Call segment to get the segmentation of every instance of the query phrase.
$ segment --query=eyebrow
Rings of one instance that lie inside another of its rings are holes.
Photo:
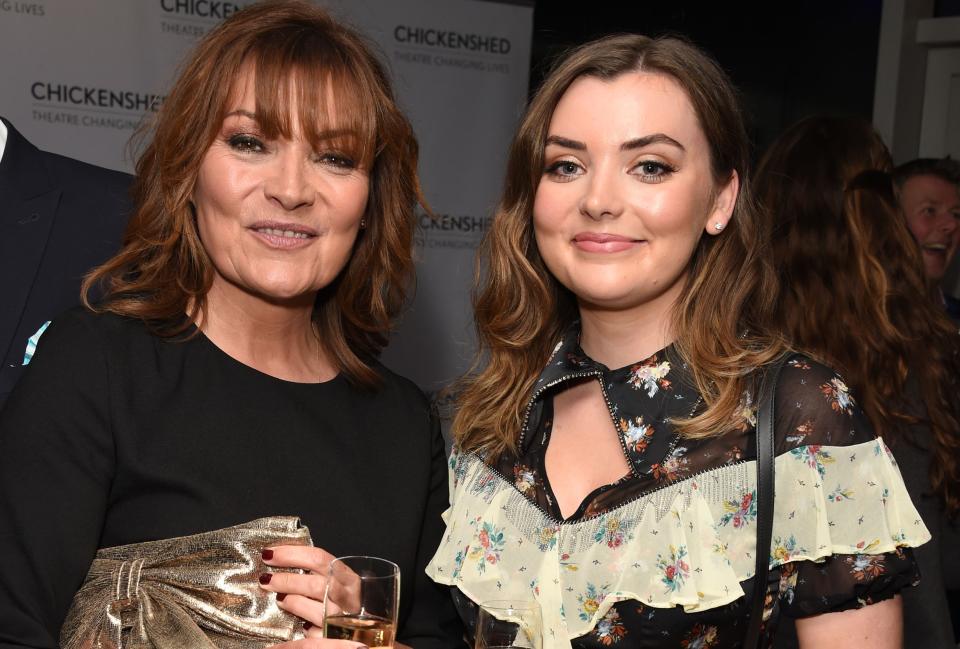
[[[679,142],[673,138],[663,133],[653,134],[629,140],[623,143],[620,147],[620,151],[629,151],[645,147],[654,144],[666,144],[677,148],[682,151],[685,151],[685,147]],[[551,144],[578,151],[585,151],[587,147],[583,142],[556,135],[547,136],[546,143],[547,147]]]
[[[329,129],[318,134],[320,139],[334,139],[344,137],[358,137],[359,135],[355,129],[347,128]],[[255,113],[242,109],[237,109],[227,114],[225,118],[233,116],[243,116],[255,121],[258,121]]]
[[[651,144],[666,144],[677,148],[685,152],[685,147],[679,142],[673,138],[663,133],[656,133],[650,135],[630,140],[622,144],[620,148],[623,151],[633,150],[645,147]]]
[[[545,145],[549,146],[551,144],[575,150],[582,151],[586,151],[586,145],[582,142],[556,135],[552,135],[547,137]]]

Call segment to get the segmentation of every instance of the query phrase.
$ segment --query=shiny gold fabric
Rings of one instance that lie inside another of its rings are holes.
[[[279,570],[266,567],[261,560],[261,549],[282,544],[313,545],[308,530],[294,517],[269,517],[228,528],[195,535],[100,549],[82,586],[75,596],[61,632],[61,649],[256,649],[303,637],[301,620],[277,607],[275,595],[260,588],[258,581],[261,572]]]

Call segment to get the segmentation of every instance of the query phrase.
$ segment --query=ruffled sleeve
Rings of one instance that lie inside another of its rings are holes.
[[[822,563],[802,562],[785,565],[781,575],[780,603],[782,613],[793,618],[806,617],[823,613],[859,608],[892,597],[905,588],[915,585],[920,576],[910,548],[899,548],[892,552],[876,554],[863,554],[833,555],[826,557]]]
[[[802,617],[860,607],[894,596],[898,591],[917,583],[920,576],[910,548],[930,540],[928,533],[911,502],[893,456],[881,440],[875,440],[874,430],[841,376],[821,364],[798,355],[785,366],[778,388],[776,432],[779,452],[791,461],[794,472],[805,463],[807,478],[796,477],[795,485],[777,479],[777,522],[783,524],[781,515],[794,516],[798,508],[811,507],[827,512],[827,529],[805,534],[795,545],[822,543],[818,538],[830,537],[829,552],[822,556],[792,556],[781,567],[780,594],[781,612],[791,617]],[[772,550],[774,555],[788,556],[791,539],[781,537]],[[815,493],[820,489],[821,495],[810,500],[807,493]],[[813,480],[813,492],[805,482]]]

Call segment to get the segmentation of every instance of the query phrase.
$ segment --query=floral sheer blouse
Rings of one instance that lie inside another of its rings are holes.
[[[739,647],[747,628],[756,549],[756,473],[754,431],[757,413],[752,390],[745,393],[736,419],[722,436],[693,440],[681,438],[670,421],[690,417],[704,408],[687,369],[670,347],[628,367],[611,370],[583,354],[575,330],[557,346],[533,391],[519,438],[519,452],[491,460],[455,450],[450,459],[451,507],[445,512],[446,534],[427,571],[434,580],[454,587],[455,599],[469,625],[475,603],[493,600],[537,600],[542,607],[544,649],[611,647],[714,649]],[[775,407],[776,500],[763,633],[769,645],[781,616],[802,617],[859,607],[891,597],[920,578],[909,547],[924,543],[930,537],[912,504],[891,454],[874,432],[839,375],[809,358],[794,354],[780,374]],[[554,395],[577,382],[599,381],[631,471],[622,479],[589,493],[572,517],[562,518],[543,464],[551,435]]]

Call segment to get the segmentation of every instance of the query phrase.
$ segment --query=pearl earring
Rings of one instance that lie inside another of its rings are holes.
[[[718,221],[714,225],[714,229],[719,232],[720,231],[724,228],[724,224],[723,223]]]
[[[362,218],[360,222],[360,229],[362,230],[366,228],[366,223],[364,218]]]

